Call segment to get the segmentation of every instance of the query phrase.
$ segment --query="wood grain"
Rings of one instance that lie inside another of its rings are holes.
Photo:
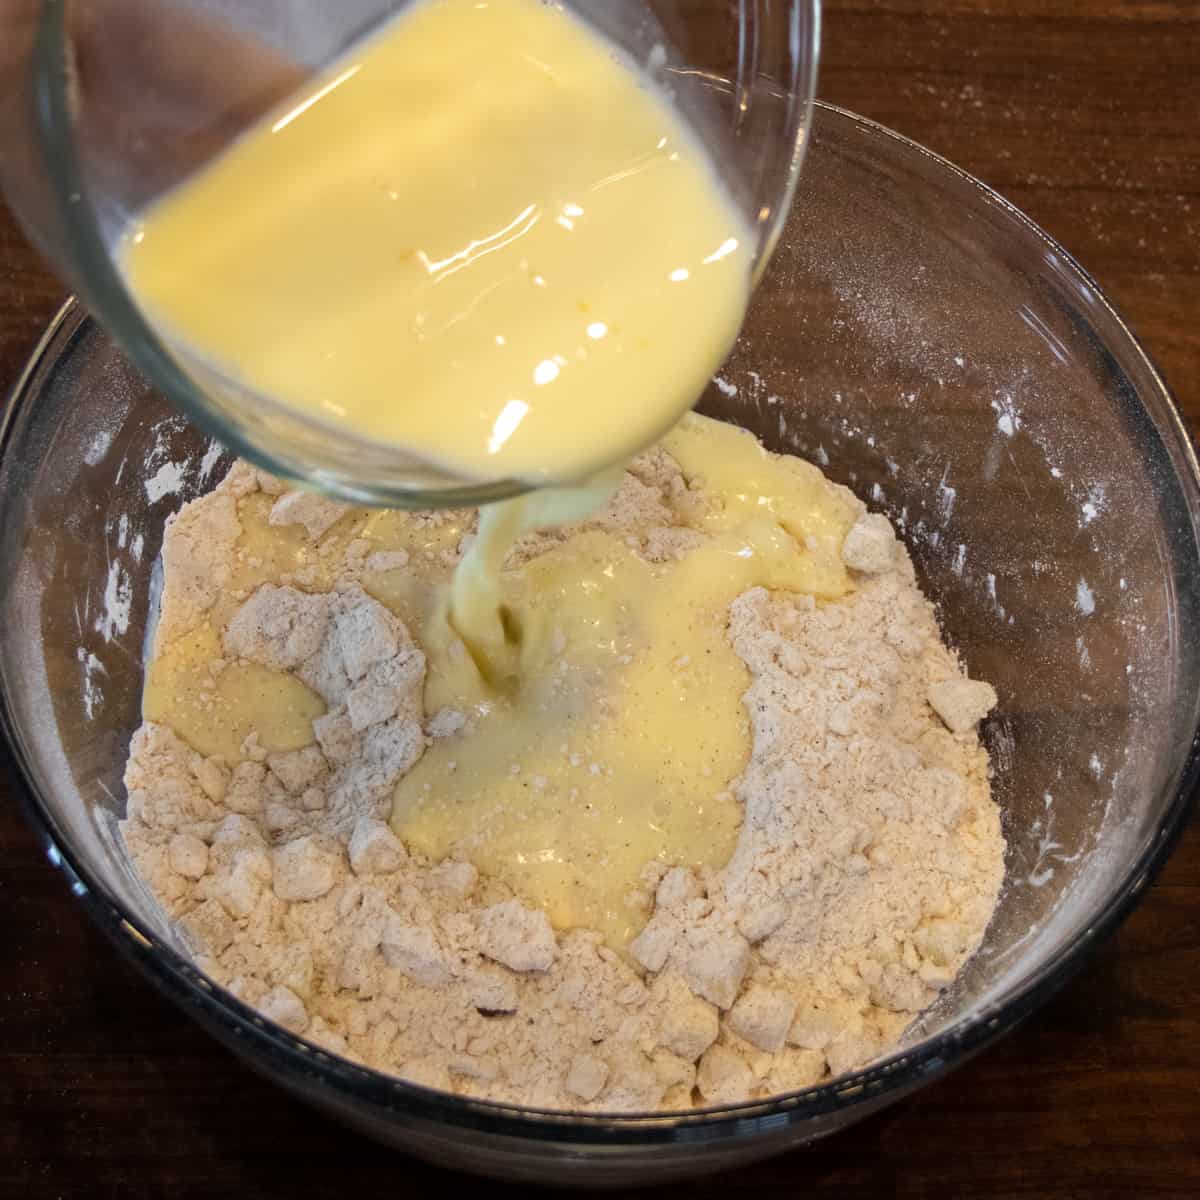
[[[1200,426],[1200,65],[1200,5],[1191,0],[837,0],[827,4],[821,96],[900,130],[978,175],[1030,214],[1084,263],[1145,339],[1195,427]],[[373,1146],[294,1103],[236,1063],[120,962],[76,908],[7,795],[0,807],[0,1197],[350,1197],[416,1191],[432,1197],[454,1193],[463,1181]],[[693,1200],[735,1196],[1071,1197],[1200,1195],[1200,837],[1193,828],[1131,918],[1072,984],[1013,1035],[943,1082],[825,1144],[735,1174],[678,1188]],[[11,383],[62,293],[5,217],[0,216],[0,387]],[[517,1196],[519,1189],[493,1185],[489,1196]]]

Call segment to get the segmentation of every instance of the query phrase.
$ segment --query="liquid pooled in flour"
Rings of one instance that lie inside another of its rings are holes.
[[[581,518],[610,496],[630,454],[670,429],[701,392],[736,336],[749,294],[753,239],[690,127],[655,86],[582,21],[541,0],[421,0],[330,68],[311,87],[145,214],[124,244],[122,265],[133,293],[173,346],[265,395],[368,441],[400,445],[468,479],[516,479],[550,488],[483,512],[476,540],[452,583],[443,555],[466,531],[455,517],[429,525],[397,513],[356,514],[347,535],[410,556],[406,567],[366,576],[366,589],[401,616],[427,655],[426,713],[458,712],[463,729],[433,741],[397,788],[391,823],[406,843],[431,858],[465,856],[565,927],[587,926],[622,946],[645,918],[627,900],[644,864],[721,865],[731,853],[742,814],[731,788],[749,758],[745,668],[725,637],[728,604],[757,584],[836,598],[848,587],[839,548],[855,512],[811,467],[769,456],[746,434],[693,417],[668,432],[664,446],[708,493],[695,518],[696,543],[679,556],[649,563],[612,533],[585,531],[527,564],[503,570],[509,547],[524,531]],[[294,677],[236,662],[201,687],[197,664],[217,656],[222,623],[255,585],[307,569],[312,589],[333,586],[308,541],[269,524],[263,496],[242,502],[243,554],[226,596],[199,627],[162,649],[149,671],[144,716],[170,724],[200,751],[238,761],[249,728],[269,753],[307,746],[323,702]]]
[[[613,531],[585,528],[544,553],[497,573],[493,598],[519,628],[515,689],[490,687],[445,615],[458,548],[472,531],[470,513],[446,513],[433,520],[402,512],[352,510],[315,544],[299,526],[270,526],[273,497],[256,493],[240,501],[239,564],[203,624],[159,650],[149,670],[143,715],[168,724],[200,751],[239,761],[248,727],[269,753],[295,749],[313,742],[312,722],[325,705],[294,676],[251,664],[228,663],[205,687],[192,679],[220,646],[220,632],[246,595],[263,583],[301,577],[312,592],[334,588],[347,547],[357,542],[366,562],[400,563],[362,574],[363,587],[404,621],[426,656],[425,718],[452,712],[462,728],[432,741],[396,789],[391,825],[408,846],[432,859],[463,857],[548,913],[555,926],[596,928],[615,947],[624,947],[646,916],[629,898],[646,863],[720,867],[733,850],[743,813],[732,787],[750,757],[750,735],[742,698],[750,676],[727,638],[728,603],[755,585],[836,600],[850,588],[840,548],[858,513],[852,500],[803,461],[768,454],[750,435],[722,423],[689,414],[661,443],[698,489],[675,553],[650,562]]]

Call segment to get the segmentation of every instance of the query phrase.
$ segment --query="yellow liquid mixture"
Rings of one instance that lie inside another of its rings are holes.
[[[254,389],[364,438],[402,445],[467,476],[570,484],[488,510],[452,587],[450,562],[467,528],[455,513],[430,518],[385,511],[344,517],[315,548],[299,531],[269,526],[270,498],[257,493],[240,501],[241,557],[224,597],[199,627],[157,650],[143,701],[146,718],[166,722],[198,750],[236,763],[251,729],[267,752],[307,746],[323,702],[294,677],[240,662],[209,671],[237,594],[300,572],[312,590],[332,588],[351,540],[410,554],[406,567],[364,575],[363,586],[404,620],[427,654],[426,714],[452,708],[466,720],[462,731],[435,740],[397,789],[392,824],[409,846],[435,859],[463,855],[563,926],[589,926],[622,947],[645,917],[628,897],[646,863],[721,866],[731,853],[742,814],[731,788],[751,752],[742,698],[749,676],[726,638],[728,603],[756,584],[836,598],[848,587],[839,552],[855,508],[810,466],[768,455],[746,434],[695,417],[684,418],[663,443],[691,480],[703,479],[707,501],[686,520],[703,538],[682,557],[651,564],[611,532],[587,531],[515,569],[501,570],[514,538],[534,528],[584,517],[621,481],[613,465],[669,428],[700,393],[734,338],[747,302],[752,248],[741,218],[679,114],[597,34],[543,0],[422,0],[319,79],[308,92],[151,210],[125,245],[123,265],[133,291],[173,341]]]
[[[520,633],[516,694],[496,696],[469,666],[454,665],[454,642],[426,626],[423,641],[431,662],[426,707],[447,705],[471,715],[470,728],[462,735],[437,740],[398,786],[392,824],[402,840],[430,857],[463,856],[545,910],[555,926],[596,928],[617,948],[638,932],[646,915],[628,901],[642,868],[650,861],[694,867],[724,865],[736,842],[742,811],[730,788],[749,760],[750,738],[742,698],[750,675],[726,637],[729,603],[749,588],[763,586],[836,599],[850,587],[839,551],[856,513],[853,503],[806,463],[767,454],[749,434],[690,414],[662,442],[689,479],[703,480],[709,502],[689,523],[708,536],[679,560],[650,564],[610,532],[588,531],[499,578],[499,602]]]
[[[144,699],[145,716],[171,724],[193,747],[237,762],[249,727],[268,751],[294,749],[312,742],[311,719],[323,711],[322,702],[291,675],[231,662],[209,682],[203,666],[219,647],[216,633],[238,606],[233,595],[302,571],[311,590],[328,590],[340,576],[345,549],[357,540],[374,552],[405,550],[406,565],[361,576],[366,590],[402,618],[427,655],[425,713],[451,708],[467,719],[463,731],[435,739],[396,790],[392,826],[408,845],[435,860],[455,854],[508,883],[526,902],[543,906],[556,926],[597,928],[617,948],[639,929],[646,915],[628,900],[646,863],[720,867],[732,852],[742,814],[731,787],[748,760],[751,745],[742,698],[750,677],[726,637],[729,601],[755,585],[837,599],[851,586],[840,557],[841,543],[858,513],[853,501],[806,463],[768,454],[746,432],[690,414],[661,443],[704,492],[681,516],[702,538],[680,558],[652,564],[610,531],[590,530],[496,576],[494,601],[518,629],[516,688],[499,692],[486,683],[445,617],[455,550],[471,527],[464,515],[351,511],[315,546],[298,527],[268,526],[272,498],[256,493],[239,502],[241,559],[224,595],[200,628],[157,650]]]
[[[324,73],[311,88],[150,209],[122,246],[122,265],[131,290],[170,342],[253,390],[368,440],[401,445],[468,478],[572,483],[625,458],[660,435],[695,401],[735,338],[748,298],[752,250],[750,232],[685,120],[638,70],[580,20],[541,0],[421,0]]]

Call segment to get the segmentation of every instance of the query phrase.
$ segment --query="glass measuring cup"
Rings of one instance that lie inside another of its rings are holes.
[[[406,7],[406,0],[345,0],[337,6],[306,0],[8,0],[0,19],[0,185],[29,234],[120,342],[150,381],[227,445],[268,469],[355,501],[405,507],[475,505],[517,494],[529,486],[513,479],[466,480],[400,446],[369,440],[250,388],[177,345],[168,345],[139,309],[114,263],[113,248],[136,214],[200,166],[374,27]],[[754,235],[755,278],[762,271],[788,212],[807,137],[818,41],[818,0],[776,3],[722,0],[564,0],[568,7],[637,61],[664,88],[700,135]]]

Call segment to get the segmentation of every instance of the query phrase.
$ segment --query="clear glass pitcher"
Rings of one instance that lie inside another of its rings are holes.
[[[357,437],[172,352],[141,313],[114,265],[113,247],[136,213],[203,164],[380,22],[403,10],[407,0],[66,0],[5,0],[0,7],[0,186],[29,236],[122,345],[151,382],[224,443],[267,469],[358,502],[414,507],[473,505],[517,494],[528,486],[513,480],[466,481],[400,447]],[[756,271],[761,273],[787,215],[805,148],[816,68],[820,0],[563,0],[654,75],[697,129],[756,235]]]

